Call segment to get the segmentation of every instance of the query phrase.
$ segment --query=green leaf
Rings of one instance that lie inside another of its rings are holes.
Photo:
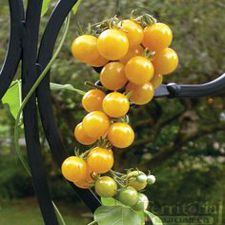
[[[50,0],[43,0],[42,8],[41,15],[42,16],[44,16],[48,10],[50,2],[52,1]]]
[[[142,222],[140,218],[135,211],[130,208],[122,206],[100,206],[95,212],[94,216],[95,220],[98,224],[99,225],[142,225]]]
[[[145,225],[145,215],[144,211],[136,211],[137,214],[141,220],[141,224],[144,225]]]
[[[51,90],[55,91],[62,90],[72,91],[77,93],[81,95],[84,95],[85,93],[85,92],[79,89],[74,88],[71,84],[65,84],[61,85],[63,84],[54,83],[50,83],[50,86]]]
[[[11,113],[15,120],[16,118],[18,113],[21,105],[21,82],[18,80],[12,82],[9,88],[5,94],[2,99],[3,104],[7,104]]]
[[[116,206],[120,205],[123,206],[123,204],[115,199],[113,198],[106,198],[102,197],[101,200],[103,206]]]
[[[151,221],[153,225],[163,225],[163,223],[161,219],[159,217],[148,211],[145,211],[145,213],[149,218]]]
[[[80,5],[82,1],[83,0],[78,0],[74,6],[73,6],[72,10],[74,15],[76,14]]]

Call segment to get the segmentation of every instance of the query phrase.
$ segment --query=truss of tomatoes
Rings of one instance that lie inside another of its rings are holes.
[[[74,134],[77,141],[82,144],[87,146],[91,145],[88,150],[80,155],[68,157],[62,164],[62,172],[65,178],[74,183],[78,188],[87,189],[94,187],[96,193],[101,197],[112,197],[135,210],[140,211],[146,210],[148,206],[148,198],[141,192],[149,185],[155,183],[155,177],[149,173],[147,174],[136,169],[131,169],[124,173],[120,173],[112,170],[114,163],[113,149],[115,151],[129,147],[134,142],[135,134],[129,123],[127,114],[131,104],[142,105],[149,103],[152,99],[154,95],[154,90],[159,87],[163,80],[163,76],[171,73],[178,67],[178,57],[175,51],[170,47],[173,37],[172,32],[169,26],[163,23],[158,22],[150,16],[146,23],[146,15],[135,18],[122,20],[110,21],[107,26],[98,25],[98,35],[82,35],[78,37],[73,41],[71,50],[74,57],[78,60],[94,67],[102,67],[99,80],[101,85],[97,85],[83,96],[82,101],[83,107],[88,113],[79,124],[75,127]]]

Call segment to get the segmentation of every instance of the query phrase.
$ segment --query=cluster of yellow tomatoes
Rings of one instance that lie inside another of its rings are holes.
[[[121,149],[129,147],[133,143],[135,135],[133,129],[128,123],[127,114],[130,108],[130,104],[143,105],[151,101],[154,95],[154,90],[159,87],[162,82],[163,76],[172,73],[176,68],[178,64],[178,57],[175,51],[169,47],[172,41],[172,31],[166,24],[158,23],[153,20],[148,24],[143,27],[141,21],[135,18],[122,20],[116,23],[110,23],[108,27],[103,29],[98,36],[90,35],[82,35],[76,38],[72,44],[72,53],[75,58],[82,62],[95,67],[102,67],[100,74],[100,86],[90,90],[82,97],[82,107],[87,111],[87,115],[83,119],[75,128],[74,135],[77,141],[84,145],[92,145],[87,151],[78,156],[72,156],[67,158],[62,165],[62,172],[65,178],[74,183],[77,187],[86,189],[94,186],[97,194],[102,197],[115,197],[123,203],[133,207],[138,210],[142,209],[146,209],[148,200],[146,196],[138,191],[143,190],[147,185],[155,183],[155,177],[150,174],[146,174],[138,170],[130,170],[126,173],[120,173],[112,170],[114,163],[114,158],[112,148]]]

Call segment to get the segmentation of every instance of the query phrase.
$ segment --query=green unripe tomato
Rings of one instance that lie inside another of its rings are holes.
[[[154,184],[156,181],[156,177],[153,175],[148,175],[147,178],[147,183],[150,185]]]
[[[101,197],[112,197],[116,195],[117,191],[117,186],[116,182],[110,177],[108,176],[104,176],[102,177],[101,177],[96,181],[95,186],[95,192]]]
[[[138,200],[138,192],[132,187],[128,186],[128,187],[121,190],[118,195],[118,200],[125,205],[130,206],[132,206],[136,204]]]
[[[133,171],[129,173],[128,173],[127,177],[128,181],[128,185],[133,187],[134,188],[138,191],[143,190],[147,185],[147,177],[143,172],[139,171]]]
[[[141,193],[138,194],[138,199],[137,203],[133,206],[133,209],[137,211],[142,211],[147,210],[149,204],[149,200],[148,200],[147,196]]]

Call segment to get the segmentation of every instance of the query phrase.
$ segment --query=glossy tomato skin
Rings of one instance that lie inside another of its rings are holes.
[[[122,63],[118,62],[110,62],[104,66],[100,74],[100,80],[103,86],[109,90],[111,90],[115,91],[120,89],[126,84],[127,80],[125,73],[125,67]]]
[[[127,92],[131,92],[130,97],[130,101],[135,104],[138,105],[143,105],[148,103],[153,99],[154,95],[154,89],[153,85],[149,82],[142,85],[136,85],[132,83],[128,83],[127,87],[126,85],[126,90]]]
[[[143,211],[147,210],[147,209],[149,205],[149,201],[146,195],[142,194],[143,193],[138,193],[138,199],[137,203],[133,206],[133,209],[137,211]]]
[[[85,161],[81,158],[76,156],[71,156],[64,160],[64,161],[61,167],[62,173],[64,177],[68,180],[72,182],[77,182],[85,179],[87,171],[87,165]]]
[[[104,58],[104,57],[99,54],[98,58],[94,59],[95,60],[91,60],[87,63],[91,66],[96,67],[102,67],[108,63],[108,60]]]
[[[129,42],[127,37],[125,33],[117,29],[110,29],[103,31],[98,38],[97,43],[97,47],[99,52],[105,59],[112,60],[118,60],[126,55],[128,51],[129,47]]]
[[[88,112],[97,111],[101,111],[102,109],[102,103],[105,96],[105,93],[102,91],[98,89],[93,89],[85,93],[82,99],[82,105],[84,109]]]
[[[74,136],[76,140],[80,143],[84,145],[90,145],[95,143],[96,142],[96,138],[89,137],[85,132],[83,128],[82,123],[80,123],[75,127],[74,132]]]
[[[110,124],[109,118],[107,116],[104,112],[98,111],[93,111],[86,115],[83,120],[82,123],[83,128],[86,134],[91,137],[97,139],[104,135],[105,135],[109,128]]]
[[[144,37],[144,33],[143,29],[139,24],[134,21],[127,19],[128,20],[123,20],[121,25],[122,29],[126,35],[129,41],[129,44],[130,48],[135,46],[140,45]]]
[[[138,191],[145,189],[147,185],[147,177],[143,172],[139,171],[133,171],[129,173],[128,173],[127,177],[128,181],[128,185],[134,188]],[[145,178],[142,178],[143,177]]]
[[[113,166],[114,162],[114,159],[112,150],[108,149],[101,148],[99,147],[95,147],[95,148],[91,150],[88,156],[87,161],[88,168],[92,171],[100,174],[108,172]]]
[[[132,58],[136,56],[141,56],[143,54],[144,50],[142,47],[143,46],[138,45],[130,48],[129,48],[128,52],[124,57],[120,59],[120,63],[121,62],[125,64]]]
[[[101,177],[96,181],[95,186],[95,192],[101,197],[112,197],[116,195],[117,191],[117,186],[116,182],[110,177],[108,176],[104,176],[102,177]]]
[[[91,173],[88,167],[87,170],[87,171],[85,179],[75,182],[74,181],[74,185],[75,185],[80,188],[83,189],[89,189],[92,185],[93,187],[94,182],[93,177],[92,179]]]
[[[82,62],[89,63],[92,61],[96,60],[100,55],[97,49],[97,38],[91,35],[82,35],[78,37],[73,41],[71,48],[72,53],[74,57]]]
[[[172,49],[170,48],[166,48],[156,54],[153,59],[152,62],[154,66],[155,70],[155,74],[159,74],[166,75],[171,73],[177,68],[179,60],[178,57],[177,53]]]
[[[163,76],[161,74],[158,74],[154,75],[153,79],[149,82],[153,85],[154,89],[156,89],[162,84],[163,80]]]
[[[156,52],[160,51],[165,48],[169,47],[172,41],[173,37],[173,36],[172,32],[168,25],[161,23],[155,23],[155,24],[148,26],[144,29],[144,38],[142,44],[143,44],[145,48],[147,48],[151,51],[156,51]]]
[[[130,104],[129,103],[128,98],[124,95],[118,92],[114,92],[107,94],[103,101],[103,109],[105,113],[109,116],[113,118],[118,118],[122,117],[126,115],[129,109]]]
[[[137,203],[138,199],[138,192],[132,187],[129,186],[121,190],[118,194],[118,200],[124,204],[125,205],[129,206],[133,206]]]
[[[133,143],[134,139],[134,132],[130,125],[126,123],[117,122],[113,124],[112,124],[109,129],[108,134],[107,136],[112,145],[118,148],[125,148],[129,146]]]
[[[154,68],[151,62],[151,61],[144,57],[140,56],[135,56],[129,60],[125,67],[125,71],[127,79],[131,82],[137,85],[142,85],[148,82],[153,78],[154,72]]]

